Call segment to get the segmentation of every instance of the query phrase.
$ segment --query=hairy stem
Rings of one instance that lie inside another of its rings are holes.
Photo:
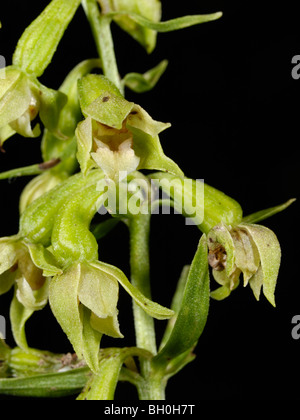
[[[89,21],[96,45],[101,61],[104,75],[112,81],[119,89],[123,94],[123,90],[118,70],[117,63],[114,50],[114,46],[110,26],[111,22],[111,18],[100,12],[98,4],[96,0],[82,0],[82,4],[88,20]]]
[[[130,252],[131,280],[132,284],[136,287],[147,297],[151,300],[150,275],[149,246],[150,218],[150,214],[139,214],[131,219],[129,223],[130,235]],[[155,332],[153,318],[146,314],[146,312],[133,302],[133,309],[137,347],[150,351],[154,356],[157,352]],[[139,396],[141,400],[164,400],[164,389],[165,387],[163,379],[157,375],[157,372],[153,372],[150,360],[141,359],[141,372],[143,380],[138,388]]]

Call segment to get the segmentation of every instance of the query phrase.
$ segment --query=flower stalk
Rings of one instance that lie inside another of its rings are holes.
[[[94,38],[100,59],[101,59],[103,70],[103,74],[117,86],[120,91],[123,92],[123,90],[118,70],[116,56],[115,56],[113,40],[110,27],[111,23],[111,18],[100,12],[97,0],[82,0],[82,4],[91,28]]]
[[[211,297],[217,300],[227,298],[237,286],[242,275],[245,286],[249,284],[257,301],[262,291],[270,303],[275,307],[275,290],[281,258],[281,249],[276,235],[258,222],[287,208],[293,201],[243,217],[243,210],[237,201],[203,182],[188,179],[175,162],[164,154],[159,135],[171,125],[155,120],[139,105],[124,98],[125,86],[138,94],[154,88],[167,66],[166,60],[144,73],[131,72],[122,78],[118,69],[110,23],[115,22],[149,53],[156,47],[157,32],[168,32],[219,19],[222,13],[188,16],[161,22],[161,2],[157,0],[53,0],[23,33],[13,56],[13,65],[5,69],[5,77],[0,79],[0,147],[16,133],[24,137],[38,137],[43,132],[41,145],[42,163],[0,173],[0,180],[12,177],[39,175],[27,184],[20,198],[19,231],[14,235],[0,239],[0,295],[14,289],[10,310],[10,318],[16,347],[12,349],[6,345],[0,334],[0,392],[18,396],[50,397],[79,394],[77,400],[113,400],[118,381],[125,380],[135,385],[141,400],[164,400],[167,381],[196,357],[194,351],[206,325]],[[190,265],[184,266],[169,310],[151,299],[150,244],[151,211],[166,201],[199,229],[199,243]],[[57,91],[47,87],[38,80],[49,65],[63,35],[81,3],[84,10],[94,38],[99,58],[82,61],[71,71]],[[32,349],[27,341],[25,325],[32,314],[43,309],[48,303],[53,314],[70,341],[75,354],[57,355]],[[129,229],[130,279],[117,267],[102,261],[102,240],[121,220]],[[120,347],[102,348],[102,335],[122,340],[122,325],[129,320],[118,309],[119,285],[131,296],[136,347]],[[168,321],[161,343],[157,342],[154,319]],[[168,198],[152,200],[152,191],[161,190]],[[97,224],[102,208],[113,217]],[[213,278],[221,287],[211,292],[210,270]],[[39,115],[39,124],[31,126]],[[151,171],[151,175],[144,175],[143,170]]]

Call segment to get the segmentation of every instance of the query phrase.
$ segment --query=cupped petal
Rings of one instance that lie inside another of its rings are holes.
[[[12,122],[16,120],[24,114],[28,109],[30,105],[32,98],[32,93],[30,89],[27,76],[18,70],[13,68],[12,71],[8,72],[8,79],[0,79],[0,127],[3,127]]]
[[[88,308],[99,318],[105,318],[113,316],[115,314],[118,300],[119,288],[116,278],[109,273],[106,272],[89,264],[81,264],[81,276],[78,289],[78,295],[80,302],[84,304]]]
[[[10,237],[0,238],[0,275],[8,270],[13,267],[16,263],[18,258],[18,254],[17,252],[19,248],[19,243],[14,240],[14,239]]]
[[[102,335],[91,326],[90,319],[90,315],[91,311],[80,302],[78,296],[81,282],[83,274],[82,271],[83,264],[76,263],[66,269],[62,275],[55,276],[50,282],[49,293],[49,302],[53,313],[63,330],[66,334],[79,358],[83,358],[91,369],[96,373],[98,366],[99,358],[98,358],[100,342]]]
[[[281,259],[281,250],[279,242],[274,232],[264,226],[252,224],[242,224],[241,226],[249,233],[257,248],[260,258],[261,269],[263,277],[263,292],[265,296],[272,305],[275,306],[275,296],[274,296]],[[250,283],[251,285],[251,278]]]
[[[26,308],[30,310],[35,311],[43,309],[46,305],[48,301],[48,293],[49,283],[50,279],[47,279],[42,287],[38,291],[33,291],[31,287],[24,277],[21,278],[16,281],[17,287],[16,296],[19,302]]]

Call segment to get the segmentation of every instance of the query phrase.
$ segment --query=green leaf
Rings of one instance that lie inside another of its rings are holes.
[[[0,379],[0,394],[9,395],[20,397],[30,397],[53,398],[63,397],[65,396],[77,394],[82,390],[89,378],[90,372],[89,367],[82,367],[73,369],[63,372],[44,374],[23,378],[8,378]]]
[[[154,88],[165,71],[168,64],[168,60],[162,60],[157,66],[143,74],[137,73],[129,73],[124,77],[122,81],[125,86],[129,88],[133,91],[137,93],[143,93],[149,91]]]
[[[44,10],[27,28],[22,35],[17,45],[13,58],[13,64],[18,66],[28,73],[40,77],[50,63],[60,41],[81,2],[80,0],[52,0]]]
[[[111,16],[113,18],[117,16],[127,16],[134,21],[140,25],[158,32],[169,32],[177,30],[182,29],[195,25],[219,19],[222,15],[222,12],[217,12],[212,14],[200,15],[190,15],[177,18],[173,19],[163,22],[156,22],[149,20],[142,16],[138,14],[134,13],[123,12],[119,11],[120,12],[112,12],[107,14],[107,16]]]
[[[172,301],[171,306],[171,308],[175,314],[178,314],[180,310],[187,281],[190,269],[190,265],[187,265],[183,267]],[[169,320],[162,339],[160,345],[160,349],[162,349],[168,340],[171,334],[174,327],[174,325],[176,321],[176,316],[175,316],[170,319]]]
[[[247,216],[242,219],[242,223],[244,223],[251,224],[260,222],[284,210],[292,204],[296,199],[294,198],[295,199],[291,199],[284,203],[280,205],[266,209],[259,211]]]
[[[206,236],[202,234],[196,253],[192,262],[187,280],[180,310],[178,312],[174,326],[169,338],[164,346],[154,358],[153,361],[154,364],[168,364],[170,360],[175,358],[185,352],[192,349],[200,337],[205,326],[208,314],[209,302],[209,275],[207,257],[207,249]]]
[[[159,319],[167,319],[174,315],[173,311],[158,304],[148,299],[136,288],[131,284],[123,272],[116,267],[102,262],[98,262],[90,264],[113,276],[122,286],[127,292],[142,309],[148,314],[154,318]]]

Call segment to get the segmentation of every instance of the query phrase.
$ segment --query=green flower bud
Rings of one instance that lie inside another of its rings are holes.
[[[125,100],[116,87],[105,77],[96,75],[89,75],[79,80],[79,95],[82,111],[86,119],[78,125],[76,133],[78,141],[78,159],[81,169],[85,173],[92,168],[99,166],[103,170],[107,177],[116,181],[120,181],[120,173],[130,173],[137,169],[156,169],[182,175],[181,171],[173,161],[165,156],[161,147],[158,134],[170,125],[155,121],[139,106]]]
[[[272,305],[275,306],[275,299],[274,294],[280,265],[281,255],[280,245],[276,236],[272,231],[265,227],[260,225],[241,223],[241,224],[231,227],[224,224],[220,224],[214,227],[208,234],[209,262],[213,270],[214,279],[222,286],[211,293],[213,298],[220,300],[226,297],[238,286],[240,275],[243,274],[244,287],[249,284],[257,300],[259,299],[262,288],[265,296]]]
[[[153,22],[159,22],[161,18],[161,2],[157,0],[98,0],[102,8],[103,13],[118,12],[128,12],[129,14],[133,13],[141,16]],[[155,49],[157,35],[156,31],[150,29],[138,23],[125,14],[121,16],[115,16],[114,20],[122,29],[128,33],[145,48],[148,53],[150,53]]]

